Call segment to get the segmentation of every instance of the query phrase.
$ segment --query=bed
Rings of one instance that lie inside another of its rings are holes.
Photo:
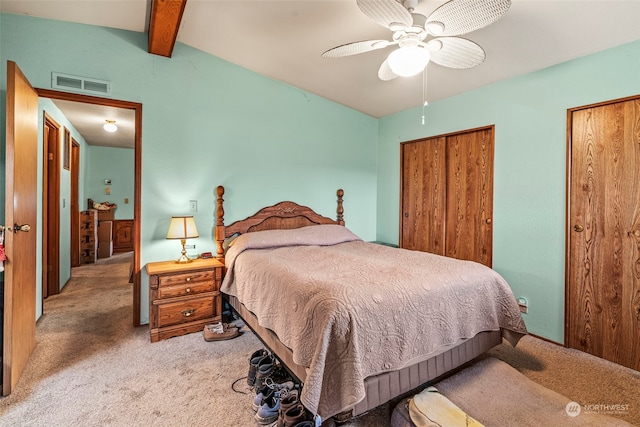
[[[495,271],[476,263],[362,241],[344,225],[343,190],[337,192],[337,216],[336,220],[320,215],[308,207],[289,201],[266,207],[249,217],[228,226],[224,224],[224,188],[220,185],[217,189],[216,235],[217,257],[225,261],[227,271],[221,289],[225,299],[293,375],[304,384],[300,399],[308,410],[324,419],[332,417],[340,421],[359,415],[449,372],[475,358],[506,339],[514,346],[526,330],[514,297],[507,283]]]

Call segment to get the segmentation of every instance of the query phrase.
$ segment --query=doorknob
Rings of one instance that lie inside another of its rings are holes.
[[[486,224],[490,224],[492,223],[492,219],[491,218],[487,218],[485,221]]]
[[[575,226],[573,227],[574,231],[578,232],[582,232],[584,229],[585,228],[581,225],[579,224],[575,224],[577,225],[573,225]]]
[[[404,215],[405,218],[408,218],[409,217],[409,213],[407,212],[405,212]]]
[[[18,223],[14,224],[13,231],[14,233],[18,233],[20,231],[25,232],[29,232],[30,230],[30,225],[28,224],[19,225]]]

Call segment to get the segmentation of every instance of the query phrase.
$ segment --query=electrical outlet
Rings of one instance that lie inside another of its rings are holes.
[[[197,200],[190,200],[189,203],[189,211],[192,212],[197,212]]]
[[[521,313],[527,314],[528,312],[528,301],[525,297],[521,297],[517,299],[517,302]]]

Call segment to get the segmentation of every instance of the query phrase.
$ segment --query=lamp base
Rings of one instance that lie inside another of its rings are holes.
[[[180,258],[176,260],[176,263],[184,264],[185,263],[189,263],[193,261],[193,260],[186,255],[186,250],[185,246],[186,242],[186,239],[181,239],[181,243],[182,247],[181,256]]]
[[[180,264],[193,262],[193,259],[192,259],[185,255],[182,255],[182,256],[174,262],[179,263],[181,263]]]

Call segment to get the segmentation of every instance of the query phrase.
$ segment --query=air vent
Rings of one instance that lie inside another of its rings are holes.
[[[91,78],[81,77],[52,72],[52,89],[67,90],[95,95],[110,95],[111,91],[111,82]]]

